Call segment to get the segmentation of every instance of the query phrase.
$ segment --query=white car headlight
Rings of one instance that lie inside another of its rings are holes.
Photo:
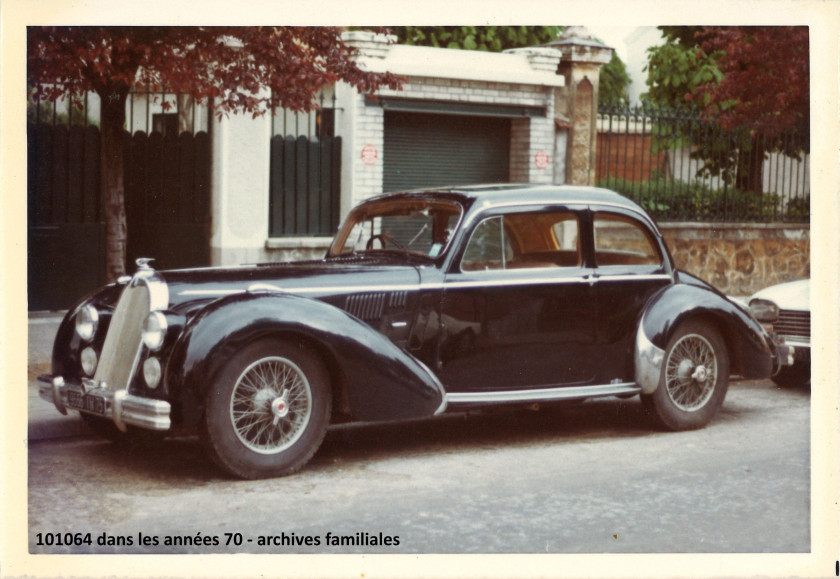
[[[778,319],[779,309],[775,303],[768,300],[758,299],[750,301],[750,311],[755,319],[761,322],[774,322]]]
[[[88,304],[81,308],[76,317],[76,324],[75,328],[77,333],[81,339],[87,342],[91,341],[95,335],[98,327],[99,317],[98,310],[92,305]]]
[[[146,360],[143,365],[143,375],[146,383],[150,389],[155,389],[160,383],[162,376],[162,370],[160,362],[157,358],[151,357]]]
[[[96,351],[91,347],[87,347],[81,351],[81,365],[84,372],[87,376],[92,377],[96,369],[98,362],[98,357]]]
[[[147,348],[152,351],[158,351],[163,345],[168,325],[165,315],[157,310],[149,314],[143,323],[142,332],[142,339]]]

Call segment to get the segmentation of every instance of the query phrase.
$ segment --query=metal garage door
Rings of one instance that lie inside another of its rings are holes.
[[[505,118],[385,111],[384,149],[384,191],[388,192],[421,187],[509,181],[510,119]]]

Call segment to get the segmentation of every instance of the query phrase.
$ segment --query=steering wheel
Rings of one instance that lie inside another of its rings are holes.
[[[370,251],[373,247],[373,244],[375,240],[379,241],[381,245],[381,249],[386,249],[388,245],[393,245],[399,248],[404,250],[405,248],[391,236],[383,233],[371,236],[366,243],[366,249]]]

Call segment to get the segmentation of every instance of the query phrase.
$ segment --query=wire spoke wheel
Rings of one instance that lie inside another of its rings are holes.
[[[314,455],[324,438],[331,415],[330,377],[325,365],[314,349],[299,341],[265,338],[242,347],[220,368],[207,391],[201,434],[203,443],[210,457],[226,471],[243,478],[261,478],[287,475],[299,469]]]
[[[310,419],[312,410],[312,396],[309,382],[300,368],[290,360],[280,357],[268,357],[256,361],[244,370],[234,386],[230,402],[230,416],[237,438],[252,451],[265,454],[281,452],[295,443],[304,431]]]
[[[718,366],[714,348],[703,336],[696,334],[690,334],[682,337],[675,343],[668,356],[666,364],[665,387],[670,398],[679,409],[689,412],[702,408],[708,401],[712,395],[717,380]]]
[[[729,385],[729,353],[721,333],[712,325],[700,320],[690,320],[683,323],[676,329],[666,345],[659,383],[654,393],[641,395],[643,406],[657,424],[669,430],[678,431],[702,428],[712,420],[722,406]]]

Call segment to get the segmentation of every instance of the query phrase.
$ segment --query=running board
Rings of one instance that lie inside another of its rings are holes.
[[[593,397],[618,396],[633,395],[641,392],[641,388],[635,382],[602,385],[569,387],[560,387],[511,391],[471,392],[446,393],[446,402],[453,405],[462,404],[509,403],[548,401],[581,399]]]

